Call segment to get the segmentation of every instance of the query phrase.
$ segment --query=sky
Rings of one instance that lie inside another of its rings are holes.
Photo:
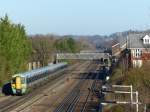
[[[115,32],[119,32],[128,30],[132,29],[133,30],[141,30],[150,29],[150,0],[0,0],[0,17],[2,17],[7,13],[11,21],[15,23],[20,23],[24,25],[28,34],[46,34],[50,33],[54,34],[63,35],[71,34],[76,35],[108,35]]]

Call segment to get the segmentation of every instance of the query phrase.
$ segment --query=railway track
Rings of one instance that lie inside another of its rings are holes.
[[[94,107],[94,105],[96,106],[99,101],[98,99],[93,96],[96,94],[98,94],[94,91],[101,88],[101,81],[98,79],[100,79],[99,68],[100,70],[99,66],[97,67],[98,69],[97,71],[95,66],[94,66],[89,69],[89,74],[87,71],[87,74],[83,76],[79,82],[73,89],[64,99],[60,104],[55,110],[54,112],[89,112],[98,110]],[[87,89],[90,88],[90,90]],[[91,74],[90,72],[91,70]]]
[[[88,102],[90,97],[91,91],[89,91],[87,97],[86,95],[86,99],[81,110],[81,112],[85,112],[86,108],[87,108]],[[93,90],[94,90],[96,81],[94,79],[94,82],[92,84],[90,89]]]
[[[95,111],[99,111],[99,107],[98,109],[99,105],[99,98],[98,98],[100,94],[99,92],[101,88],[102,85],[101,74],[97,75],[96,75],[95,79],[92,84],[91,87],[89,94],[83,107],[81,111],[79,112],[88,112]]]
[[[77,104],[76,108],[74,112],[86,112],[87,108],[88,108],[89,104],[90,101],[92,96],[92,92],[95,88],[95,86],[97,82],[99,75],[99,73],[95,71],[95,70],[96,66],[94,69],[90,74],[91,74],[88,82],[87,82],[84,84],[88,86],[85,86],[86,90],[87,91],[83,90],[80,91],[83,91],[83,94],[78,105]],[[99,69],[99,66],[97,66],[97,69]]]
[[[79,82],[73,89],[65,98],[61,103],[55,110],[54,112],[74,112],[79,102],[82,95],[81,88],[85,83],[86,79],[91,79],[94,77],[88,73],[82,77],[80,78],[83,79],[79,81]],[[91,67],[90,65],[91,68],[87,71],[92,71],[96,68],[93,66]]]
[[[96,85],[98,81],[99,75],[96,75],[95,79],[92,84],[90,88],[91,92],[90,90],[86,98],[86,100],[81,110],[81,112],[88,112],[86,111],[90,109],[88,109],[90,100],[90,95],[93,94],[94,90],[96,89]]]
[[[44,90],[49,86],[53,85],[57,82],[55,81],[61,80],[65,77],[67,76],[63,75],[60,75],[62,76],[58,77],[54,80],[40,88],[35,90],[29,94],[28,94],[24,96],[14,96],[11,98],[7,100],[0,103],[0,112],[7,112],[11,111],[20,106],[24,104],[34,98],[34,100],[27,105],[22,108],[20,108],[22,109],[17,111],[17,112],[21,111],[23,109],[27,108],[37,101],[44,97],[45,95],[45,93],[42,93],[40,92]],[[69,72],[74,69],[77,68],[75,69],[79,68],[78,69],[84,65],[86,64],[84,63],[80,65],[78,64],[71,68],[70,67],[70,71]],[[62,83],[64,82],[62,80],[60,83],[52,88],[49,89],[49,91],[51,91],[57,86]],[[67,74],[69,74],[68,72]],[[38,98],[37,96],[38,94]]]
[[[67,96],[59,106],[54,112],[70,112],[71,108],[72,110],[75,103],[76,104],[78,102],[80,95],[79,97],[80,91],[75,90],[79,88],[77,87],[80,85],[76,86],[72,92]]]

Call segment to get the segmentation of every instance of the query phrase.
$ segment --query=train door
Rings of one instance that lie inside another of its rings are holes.
[[[27,87],[26,78],[25,77],[21,77],[21,90],[22,94],[25,94],[26,92]]]

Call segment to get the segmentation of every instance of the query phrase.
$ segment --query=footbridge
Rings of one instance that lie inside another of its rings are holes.
[[[110,57],[109,53],[57,53],[56,55],[56,59],[59,60],[65,59],[76,60],[76,59],[83,60],[95,60],[104,59],[102,60],[106,59],[110,59],[111,55]]]

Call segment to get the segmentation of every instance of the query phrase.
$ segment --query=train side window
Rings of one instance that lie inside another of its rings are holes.
[[[27,78],[27,83],[29,83],[29,78]]]
[[[21,79],[21,83],[24,84],[25,82],[25,78],[23,76]]]
[[[30,82],[34,81],[33,80],[34,76],[33,79],[31,76],[30,78]]]
[[[32,81],[31,78],[28,78],[27,82],[30,83]]]
[[[30,83],[30,78],[27,78],[27,83]]]

